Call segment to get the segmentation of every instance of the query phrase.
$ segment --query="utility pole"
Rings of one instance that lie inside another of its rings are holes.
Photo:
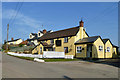
[[[8,49],[8,34],[9,28],[9,24],[7,24],[7,51]]]

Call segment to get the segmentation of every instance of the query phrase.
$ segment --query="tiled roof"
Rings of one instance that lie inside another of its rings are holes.
[[[76,35],[79,29],[79,26],[78,26],[76,27],[75,27],[67,29],[57,31],[49,33],[44,34],[39,40],[38,38],[39,41],[52,39],[64,37],[67,37]]]
[[[119,48],[119,47],[113,44],[110,40],[111,39],[106,38],[108,39],[103,39],[104,44],[109,40],[113,47],[115,47]]]
[[[79,39],[79,40],[74,43],[76,44],[80,44],[91,43],[95,42],[100,36],[91,36],[93,37],[88,37],[81,39]]]

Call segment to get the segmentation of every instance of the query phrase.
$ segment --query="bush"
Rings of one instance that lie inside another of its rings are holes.
[[[25,44],[20,44],[19,47],[23,47],[24,45]]]

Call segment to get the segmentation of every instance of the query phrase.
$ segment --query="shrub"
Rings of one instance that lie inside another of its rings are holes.
[[[24,45],[25,44],[20,44],[19,47],[23,47]]]

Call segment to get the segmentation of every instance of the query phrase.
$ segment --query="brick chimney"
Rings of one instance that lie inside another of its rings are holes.
[[[45,28],[43,31],[43,33],[44,35],[47,31]]]
[[[11,40],[14,40],[12,36]]]
[[[81,20],[79,23],[80,27],[83,27],[84,26],[84,22]]]
[[[79,22],[80,30],[79,28],[80,32],[80,39],[83,39],[83,30],[84,22],[82,20]]]

